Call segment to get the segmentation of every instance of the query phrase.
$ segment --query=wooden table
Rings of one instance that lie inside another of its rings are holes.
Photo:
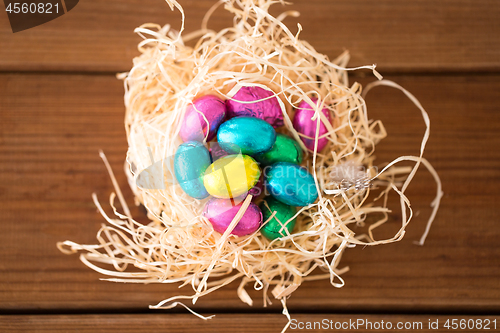
[[[174,285],[116,284],[99,280],[102,276],[86,268],[75,256],[65,256],[56,249],[56,242],[68,239],[90,244],[103,221],[92,202],[91,193],[106,201],[113,188],[97,151],[103,148],[130,203],[133,198],[121,171],[127,147],[124,130],[123,86],[114,73],[130,69],[139,39],[132,30],[144,22],[178,25],[180,16],[160,0],[85,0],[64,16],[36,28],[12,34],[6,14],[0,14],[0,214],[2,230],[0,236],[0,332],[43,331],[120,332],[278,332],[286,322],[278,301],[263,309],[260,292],[249,293],[256,302],[252,308],[238,300],[234,284],[199,300],[193,308],[203,314],[218,314],[207,323],[182,310],[150,311],[147,306],[180,292]],[[425,155],[442,177],[444,194],[441,208],[424,247],[413,245],[423,232],[435,191],[431,176],[422,169],[407,193],[417,214],[401,242],[389,245],[348,250],[341,264],[351,268],[344,276],[346,287],[337,290],[326,281],[304,283],[287,302],[293,319],[303,322],[327,319],[338,322],[361,319],[391,322],[424,322],[439,320],[439,331],[450,331],[442,326],[447,319],[497,319],[497,331],[500,325],[500,193],[500,114],[496,98],[500,98],[500,7],[495,0],[379,0],[339,0],[335,1],[299,0],[290,9],[302,11],[302,17],[287,21],[292,28],[299,21],[304,29],[301,36],[332,59],[345,49],[352,51],[352,66],[377,63],[379,72],[410,90],[426,108],[432,121],[430,140]],[[417,154],[424,126],[417,109],[399,91],[380,87],[367,97],[370,118],[383,120],[390,135],[377,148],[378,164],[401,155]],[[180,0],[187,13],[187,31],[195,30],[212,0]],[[231,23],[227,14],[218,11],[210,25],[216,30]],[[393,231],[399,219],[397,208],[381,235]],[[367,71],[350,77],[364,84],[374,80]],[[133,214],[145,216],[140,207]]]

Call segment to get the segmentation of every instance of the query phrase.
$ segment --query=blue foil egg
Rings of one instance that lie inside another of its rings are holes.
[[[206,170],[210,165],[211,163],[210,155],[208,150],[202,143],[195,141],[189,141],[180,145],[175,153],[174,164],[174,170],[176,178],[184,192],[190,196],[197,199],[202,199],[208,197],[209,195],[203,183],[203,177]]]
[[[315,202],[318,197],[318,193],[316,187],[313,176],[307,171],[307,169],[296,164],[285,162],[280,162],[274,164],[267,169],[265,174],[266,178],[265,186],[268,192],[278,200],[281,202],[291,206],[306,206]]]
[[[222,148],[226,151],[232,154],[240,153],[247,155],[254,155],[266,152],[271,149],[276,140],[276,133],[273,127],[268,123],[262,119],[250,117],[236,117],[225,122],[219,127],[217,135],[217,140]]]

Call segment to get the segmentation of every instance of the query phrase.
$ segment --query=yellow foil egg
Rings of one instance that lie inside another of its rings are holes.
[[[208,167],[204,176],[204,185],[209,194],[218,198],[232,198],[247,194],[250,189],[255,186],[259,179],[261,172],[257,163],[253,158],[247,155],[237,154],[239,155],[228,155],[217,160]]]

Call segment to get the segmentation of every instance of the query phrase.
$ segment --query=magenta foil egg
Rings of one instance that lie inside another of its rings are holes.
[[[181,138],[184,142],[191,141],[203,141],[208,132],[207,142],[215,137],[219,125],[225,120],[226,114],[226,107],[224,101],[218,97],[213,95],[205,95],[197,99],[187,107],[185,115],[181,125],[180,134]],[[204,115],[210,125],[208,125],[203,116]]]
[[[248,87],[246,86],[239,89],[237,93],[232,97],[234,100],[231,99],[226,101],[228,118],[239,117],[237,116],[254,117],[264,120],[270,124],[275,128],[282,126],[284,124],[282,110],[276,97],[268,98],[273,95],[272,92],[257,86]],[[252,103],[242,103],[238,101],[249,102],[260,100],[265,98],[269,99]]]
[[[293,121],[293,125],[296,131],[313,139],[306,138],[301,136],[301,139],[309,150],[314,151],[314,146],[316,133],[317,123],[318,120],[310,120],[314,115],[314,110],[306,101],[302,101],[299,105],[294,117]],[[326,138],[318,138],[318,144],[317,151],[321,150],[327,145],[328,141]],[[328,132],[328,130],[324,124],[320,119],[320,122],[318,136],[321,136]],[[331,121],[329,112],[327,108],[323,108],[322,111],[328,120]],[[317,98],[310,98],[315,104],[319,101]]]
[[[224,233],[231,222],[238,212],[243,202],[236,204],[230,199],[211,198],[206,204],[204,211],[204,215],[210,222],[213,226],[214,230],[222,234]],[[251,234],[258,230],[262,222],[262,213],[259,207],[251,202],[243,216],[231,233],[237,236],[243,236]]]

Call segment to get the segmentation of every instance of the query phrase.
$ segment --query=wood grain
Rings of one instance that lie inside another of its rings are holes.
[[[397,0],[343,0],[333,1],[311,0],[297,0],[293,6],[282,7],[277,4],[275,12],[292,9],[300,11],[303,15],[298,19],[290,19],[286,22],[294,32],[299,21],[304,29],[300,36],[333,59],[347,48],[352,54],[352,66],[377,64],[383,73],[395,72],[496,71],[500,69],[500,21],[500,8],[496,0],[444,0],[440,1],[422,0],[401,1]],[[80,2],[72,11],[58,19],[32,29],[12,34],[6,15],[0,15],[0,71],[69,71],[116,72],[129,70],[132,65],[132,58],[137,55],[136,46],[141,39],[133,33],[133,29],[146,22],[164,24],[169,23],[174,27],[179,27],[180,14],[171,12],[164,0],[88,0]],[[187,15],[187,31],[198,29],[204,14],[216,0],[181,0]],[[210,28],[219,29],[231,24],[231,18],[221,9],[215,13]]]
[[[0,214],[3,228],[0,234],[0,309],[7,312],[34,313],[38,311],[127,311],[146,310],[148,305],[179,293],[192,294],[190,289],[179,290],[173,285],[115,284],[98,280],[102,276],[88,269],[74,256],[63,255],[56,249],[55,242],[68,239],[83,243],[93,243],[102,220],[91,200],[91,193],[96,192],[104,207],[113,188],[97,152],[102,148],[110,161],[129,203],[133,202],[122,171],[126,148],[123,120],[123,85],[111,75],[0,74]],[[498,128],[500,114],[495,104],[500,86],[500,76],[421,76],[392,77],[417,96],[428,111],[432,122],[432,134],[426,154],[441,176],[445,193],[437,219],[424,248],[411,243],[419,239],[430,211],[429,205],[435,192],[431,177],[421,170],[407,194],[417,215],[409,228],[404,240],[396,244],[347,250],[342,264],[352,269],[343,276],[347,285],[341,289],[334,288],[326,281],[304,283],[287,302],[291,311],[414,312],[464,311],[471,313],[500,312],[500,268],[497,264],[500,253],[497,203],[500,199],[498,184],[500,177],[500,160]],[[400,155],[417,153],[424,126],[417,109],[399,92],[386,88],[377,88],[367,98],[370,117],[383,119],[390,136],[377,147],[377,162],[382,164]],[[263,311],[260,292],[250,291],[255,303],[253,309],[239,301],[233,284],[198,301],[194,308],[207,313],[211,311]],[[384,237],[397,230],[399,213],[396,204],[390,221],[375,236]],[[51,321],[53,317],[9,317],[4,318],[32,318]],[[280,311],[280,304],[275,302],[267,311]],[[133,213],[144,220],[144,212],[138,208]]]
[[[97,333],[104,332],[132,332],[136,333],[157,331],[164,332],[223,332],[280,332],[287,322],[283,315],[275,314],[221,314],[210,320],[204,321],[193,316],[180,314],[137,314],[135,315],[47,315],[43,316],[31,315],[0,316],[0,331],[5,332],[63,332],[72,331]],[[493,320],[496,320],[496,329],[500,324],[500,316],[434,315],[388,315],[344,314],[292,314],[292,323],[288,331],[298,330],[302,326],[308,332],[345,331],[379,332],[414,331],[450,332],[450,329],[444,327],[447,320],[457,319],[457,325],[462,320],[465,325],[469,324],[473,329],[465,328],[458,331],[478,332],[483,330],[475,328],[470,320],[488,323],[490,331],[496,331]],[[436,329],[429,330],[430,323],[437,325]],[[410,329],[397,329],[398,325],[412,328]],[[339,325],[339,329],[335,329],[335,325]]]

